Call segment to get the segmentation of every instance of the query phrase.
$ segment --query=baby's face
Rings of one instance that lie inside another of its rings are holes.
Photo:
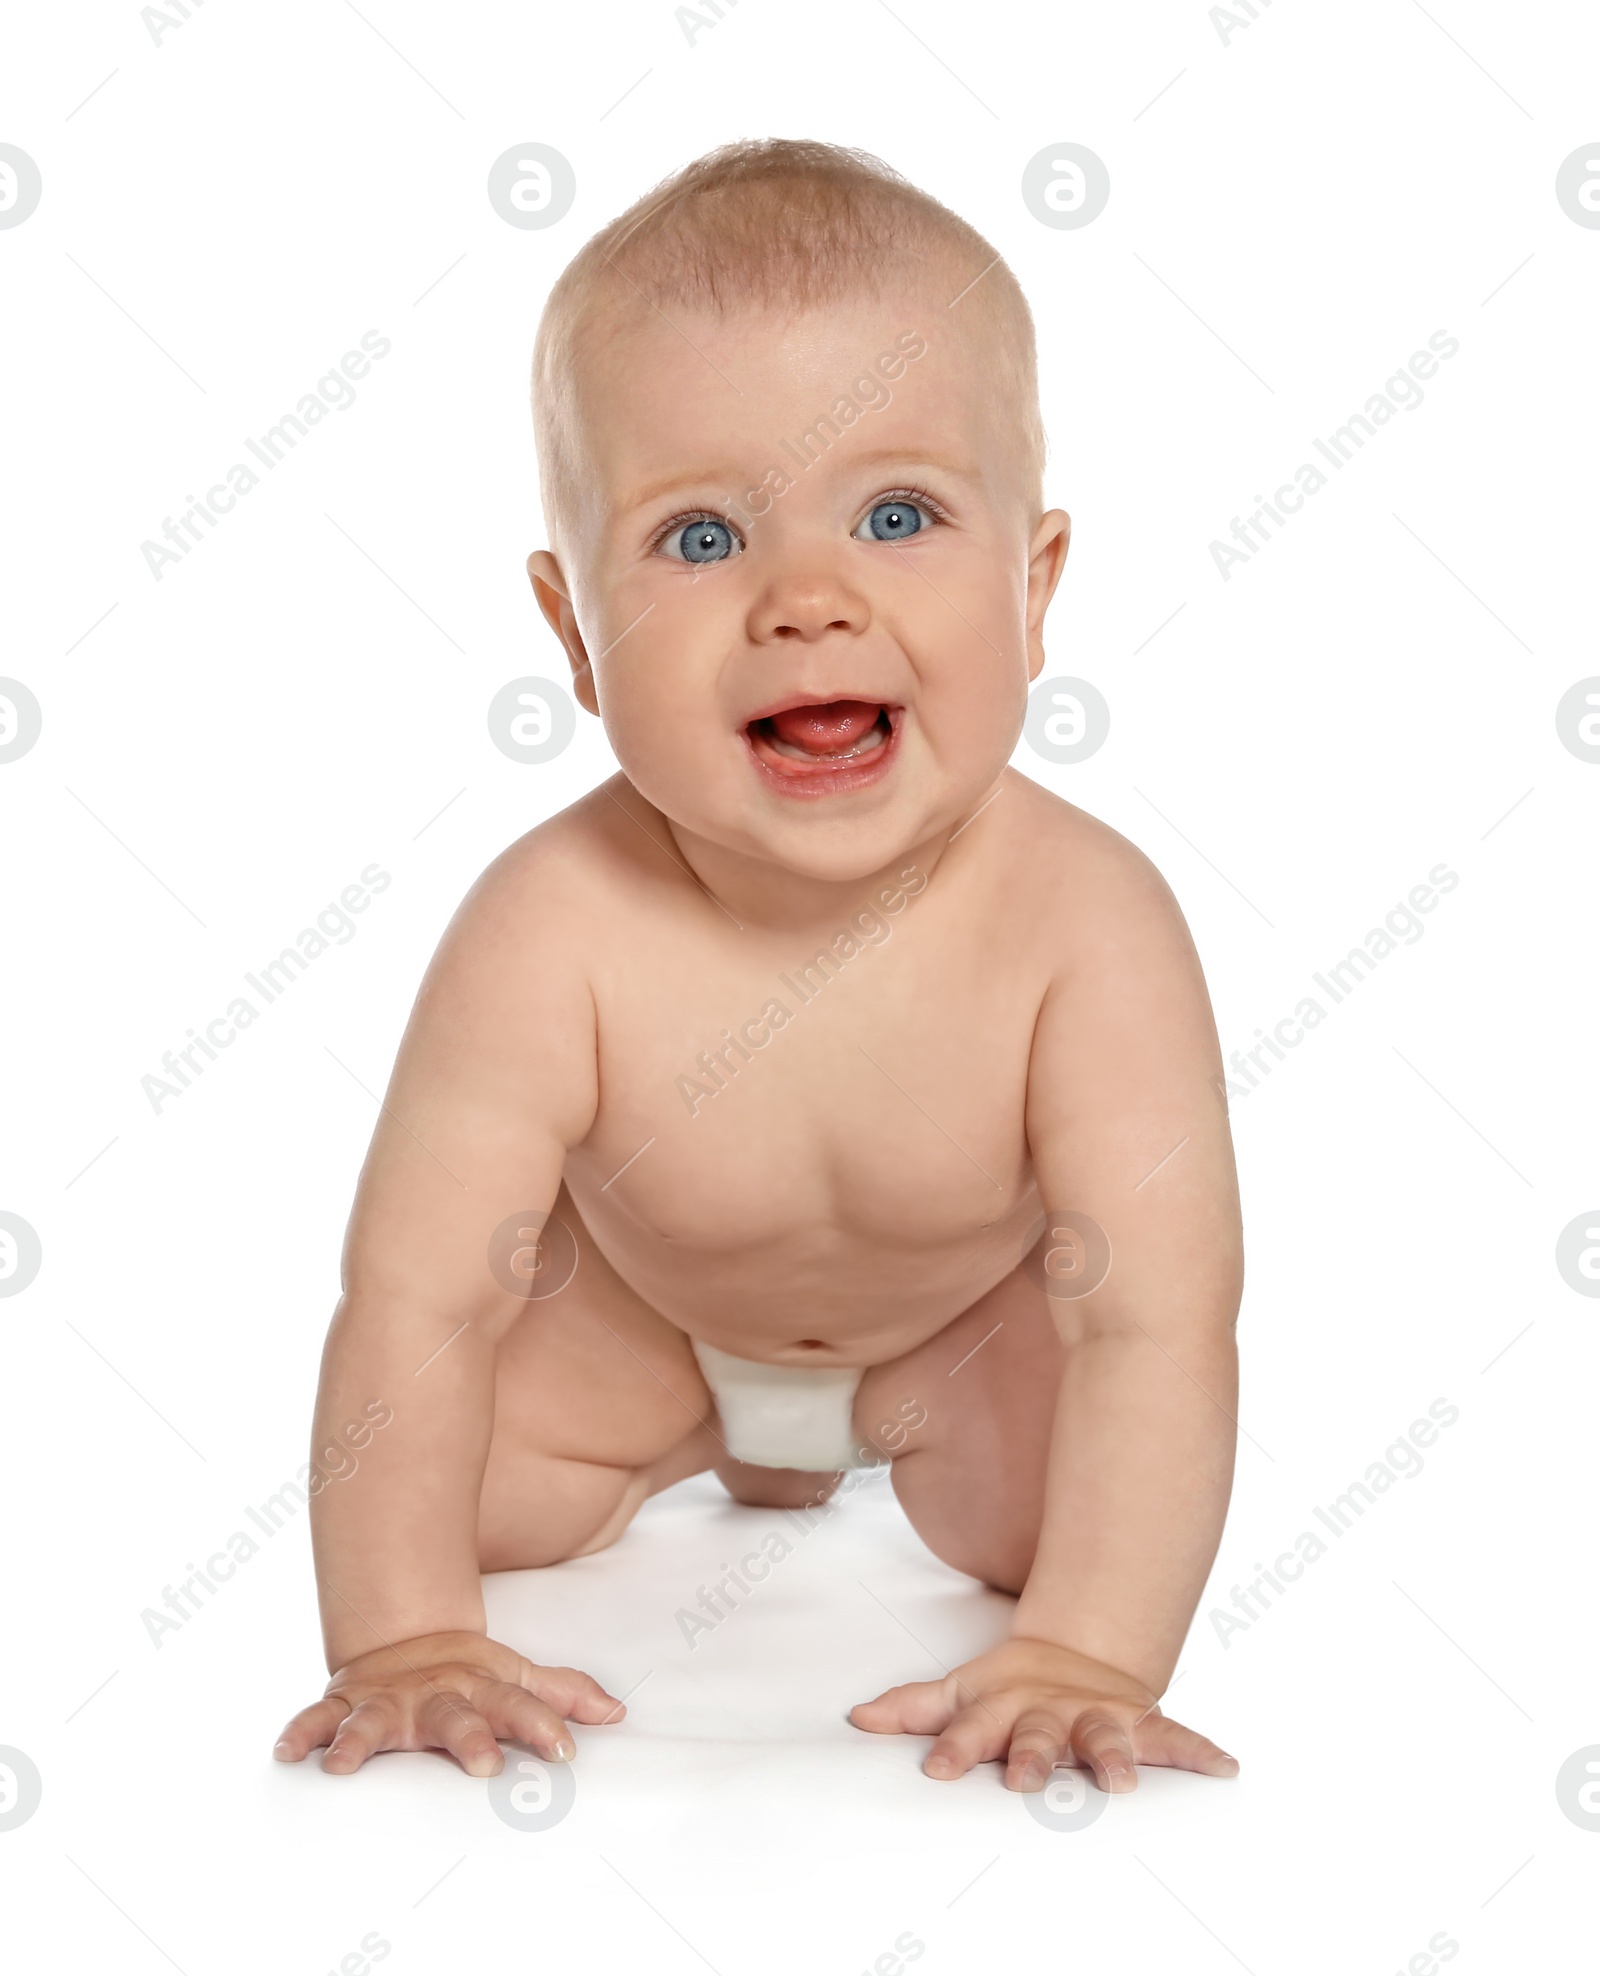
[[[544,553],[529,560],[542,605],[566,637],[583,703],[599,710],[624,773],[683,833],[820,879],[845,880],[877,872],[968,815],[992,788],[1018,740],[1028,684],[1041,667],[1040,621],[1066,552],[1066,516],[1037,515],[978,312],[947,306],[960,281],[796,315],[633,312],[585,358],[580,387],[579,500],[564,570]]]

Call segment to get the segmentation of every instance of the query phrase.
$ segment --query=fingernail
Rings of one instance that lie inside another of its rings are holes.
[[[287,1758],[292,1752],[292,1747],[286,1739],[280,1739],[274,1746],[273,1756],[280,1760]]]
[[[562,1761],[570,1761],[576,1756],[575,1746],[571,1740],[566,1738],[561,1738],[552,1745],[552,1753],[555,1759]]]

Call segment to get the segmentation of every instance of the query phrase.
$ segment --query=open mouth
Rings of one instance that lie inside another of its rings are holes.
[[[883,774],[893,756],[903,709],[885,703],[850,698],[792,703],[749,721],[743,730],[754,759],[771,783],[788,793],[817,795],[861,788]]]

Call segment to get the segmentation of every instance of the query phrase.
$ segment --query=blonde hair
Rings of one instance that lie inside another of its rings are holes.
[[[951,304],[982,315],[994,346],[996,390],[1011,400],[1031,498],[1040,506],[1045,440],[1038,405],[1036,346],[1032,316],[1016,277],[982,235],[959,216],[867,152],[809,140],[767,139],[736,142],[706,153],[669,177],[589,240],[560,275],[545,304],[535,343],[532,378],[534,427],[547,526],[558,549],[580,470],[574,439],[580,415],[575,381],[579,355],[603,314],[631,304],[726,314],[741,306],[813,308],[854,296],[879,294],[890,281],[923,272],[935,256],[956,274]]]

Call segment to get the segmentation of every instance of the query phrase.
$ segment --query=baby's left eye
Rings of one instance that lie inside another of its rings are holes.
[[[874,506],[855,530],[853,539],[864,541],[897,541],[906,539],[918,532],[932,519],[931,514],[914,501],[906,499],[893,499],[880,502]]]

